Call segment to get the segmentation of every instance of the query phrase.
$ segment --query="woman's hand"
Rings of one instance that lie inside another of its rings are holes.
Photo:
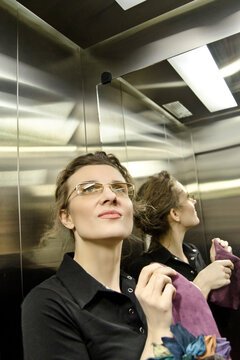
[[[194,279],[193,283],[198,286],[205,297],[206,298],[207,298],[209,293],[211,290],[220,288],[227,285],[231,282],[230,278],[234,267],[233,263],[229,260],[228,259],[226,260],[217,260],[213,262],[209,265],[205,267],[202,271],[201,270],[195,279]]]
[[[151,346],[147,349],[151,353],[146,353],[150,358],[152,355],[152,342],[161,343],[161,337],[166,336],[172,337],[172,334],[170,330],[170,326],[172,322],[172,299],[176,291],[172,283],[170,276],[176,275],[175,270],[161,265],[157,263],[152,264],[144,267],[141,272],[138,281],[136,288],[135,293],[144,311],[147,320],[148,330],[148,336],[145,347]]]
[[[168,267],[165,267],[157,263],[152,264],[144,267],[141,272],[138,281],[135,292],[135,294],[141,305],[146,316],[148,328],[148,335],[143,353],[141,359],[153,356],[152,342],[161,343],[161,337],[166,336],[171,337],[173,336],[170,330],[170,326],[172,322],[172,300],[175,295],[176,291],[173,285],[170,277],[176,275],[176,271]]]
[[[232,249],[231,246],[229,246],[228,242],[223,240],[219,238],[213,238],[212,240],[212,244],[210,250],[210,258],[211,262],[214,262],[215,260],[216,253],[214,244],[214,240],[218,240],[217,241],[227,252],[232,253]]]

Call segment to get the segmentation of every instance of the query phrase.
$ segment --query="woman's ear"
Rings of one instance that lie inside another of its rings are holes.
[[[171,209],[169,214],[172,220],[178,222],[180,222],[180,214],[178,209],[174,208]]]
[[[72,220],[72,218],[67,209],[61,209],[59,213],[59,218],[62,224],[67,228],[71,230],[75,229],[74,228],[74,224]]]

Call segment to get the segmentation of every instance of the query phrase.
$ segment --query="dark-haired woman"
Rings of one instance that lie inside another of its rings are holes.
[[[158,262],[166,265],[174,269],[198,286],[206,299],[210,291],[224,286],[229,284],[233,265],[230,260],[215,260],[214,246],[211,247],[210,254],[212,263],[207,267],[198,249],[194,245],[183,242],[185,234],[191,228],[199,224],[199,219],[195,207],[196,201],[189,195],[184,186],[166,171],[163,171],[156,175],[149,177],[140,188],[137,195],[137,201],[143,204],[142,210],[137,213],[135,217],[135,224],[145,236],[149,234],[151,238],[149,248],[144,254],[132,262],[126,269],[137,280],[142,267],[154,262]],[[226,241],[218,239],[218,241],[223,247],[231,252],[231,249]]]
[[[135,360],[143,360],[154,356],[152,342],[160,343],[163,336],[172,337],[170,327],[172,320],[172,299],[175,292],[171,279],[176,273],[173,269],[163,267],[158,264],[152,264],[142,270],[136,288],[133,278],[120,271],[120,262],[123,239],[128,237],[132,230],[134,201],[133,196],[134,188],[131,177],[126,170],[113,155],[108,155],[102,152],[80,156],[72,161],[59,175],[55,194],[56,202],[56,221],[53,229],[55,237],[62,232],[74,239],[75,245],[74,254],[66,254],[60,267],[55,275],[33,289],[24,300],[22,310],[22,320],[24,355],[25,360]]]

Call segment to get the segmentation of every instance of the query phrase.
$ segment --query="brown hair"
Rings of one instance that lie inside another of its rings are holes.
[[[85,166],[92,165],[108,165],[113,167],[118,170],[126,181],[126,182],[133,183],[133,180],[131,176],[128,171],[113,154],[107,154],[102,151],[97,151],[99,152],[85,154],[78,157],[72,160],[66,167],[66,168],[59,173],[56,183],[55,198],[55,205],[53,211],[53,227],[49,230],[44,233],[41,240],[43,242],[47,240],[47,239],[60,238],[65,242],[69,243],[69,239],[73,243],[74,238],[72,230],[70,230],[64,227],[59,218],[59,214],[61,209],[66,209],[67,207],[68,188],[67,181],[71,175],[72,175],[79,169]]]
[[[150,177],[143,183],[138,191],[136,198],[136,201],[142,205],[142,210],[140,207],[138,212],[134,215],[135,221],[135,225],[141,230],[144,235],[151,235],[151,242],[149,250],[150,251],[158,247],[159,241],[161,241],[161,237],[167,234],[170,229],[168,218],[171,209],[179,207],[179,196],[181,191],[176,186],[177,180],[166,171],[162,171],[158,174]]]

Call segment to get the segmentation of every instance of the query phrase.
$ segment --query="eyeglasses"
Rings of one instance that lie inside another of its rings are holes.
[[[98,194],[103,192],[105,186],[108,186],[111,190],[113,192],[117,195],[119,196],[123,196],[131,198],[134,196],[134,185],[130,183],[121,182],[117,182],[108,184],[103,184],[96,182],[82,182],[84,183],[77,184],[73,190],[69,195],[66,201],[66,203],[67,203],[70,197],[74,192],[75,190],[78,195],[83,196],[89,195]]]

